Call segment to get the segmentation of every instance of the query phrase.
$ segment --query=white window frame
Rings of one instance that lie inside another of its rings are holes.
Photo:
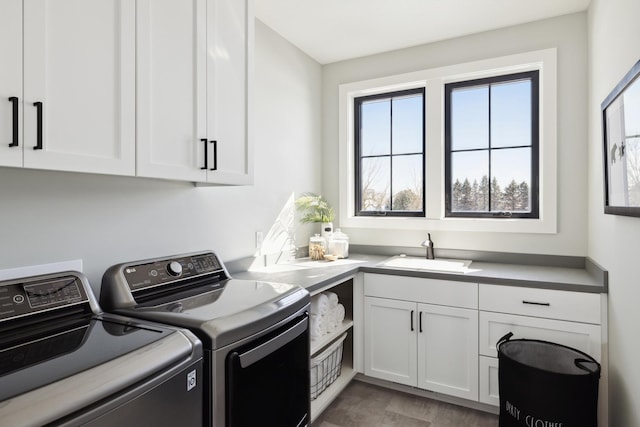
[[[557,54],[555,48],[547,49],[397,75],[339,85],[339,219],[341,227],[414,230],[534,233],[552,234],[557,232]],[[540,71],[539,152],[539,218],[445,218],[444,164],[445,160],[444,143],[444,85],[449,83],[533,70]],[[425,121],[426,131],[425,154],[425,218],[397,217],[369,217],[355,216],[354,135],[354,98],[362,96],[415,88],[425,87]]]

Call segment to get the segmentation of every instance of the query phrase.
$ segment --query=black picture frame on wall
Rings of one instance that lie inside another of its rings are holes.
[[[604,183],[604,213],[609,214],[640,217],[640,66],[639,60],[617,85],[601,104],[603,137]]]

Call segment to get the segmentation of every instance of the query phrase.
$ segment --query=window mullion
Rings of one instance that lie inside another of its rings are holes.
[[[389,196],[390,198],[389,203],[390,209],[388,210],[394,211],[393,200],[393,139],[393,98],[390,98],[390,105],[389,112],[390,110],[389,125],[389,139],[390,143],[389,152],[389,166],[390,170],[389,181]]]
[[[491,121],[492,117],[491,101],[492,85],[488,85],[488,159],[487,157],[488,163],[488,212],[493,212],[492,199],[492,141],[491,135],[492,125]]]

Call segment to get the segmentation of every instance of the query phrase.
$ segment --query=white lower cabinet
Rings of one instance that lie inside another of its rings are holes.
[[[602,318],[601,296],[597,294],[479,284],[479,365],[480,369],[479,402],[499,406],[497,343],[506,333],[513,333],[512,339],[536,339],[560,344],[583,351],[601,363],[603,352],[603,335],[602,326],[598,320]],[[606,381],[606,367],[604,366],[601,381]],[[601,393],[601,401],[606,400],[606,393]]]
[[[364,328],[363,347],[364,375],[371,377],[499,407],[498,363],[496,344],[506,333],[513,333],[512,339],[524,338],[549,341],[580,350],[602,363],[599,398],[599,418],[604,421],[607,416],[606,296],[601,294],[500,285],[492,285],[411,277],[364,273]]]
[[[402,301],[370,297],[365,297],[364,313],[365,317],[365,375],[411,386],[417,386],[417,343],[416,316],[417,304],[413,302]]]
[[[495,406],[499,406],[498,368],[498,359],[493,357],[479,356],[479,402]]]
[[[478,315],[477,309],[424,303],[424,299],[434,299],[453,305],[457,299],[464,305],[473,305],[477,284],[371,274],[365,274],[364,333],[364,363],[365,375],[427,390],[476,401],[478,397]],[[414,295],[414,300],[396,299],[395,295],[407,296]],[[387,286],[380,286],[385,281]]]
[[[418,387],[425,389],[475,401],[478,397],[478,354],[475,345],[478,339],[478,310],[422,304],[418,304]]]

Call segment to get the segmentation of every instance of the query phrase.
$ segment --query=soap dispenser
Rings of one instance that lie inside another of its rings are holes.
[[[423,241],[420,245],[426,248],[426,259],[435,259],[434,250],[434,245],[432,239],[431,241],[430,233],[428,233],[428,235],[427,240]]]

